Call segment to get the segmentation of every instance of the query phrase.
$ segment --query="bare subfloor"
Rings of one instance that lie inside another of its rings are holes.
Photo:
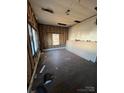
[[[34,80],[33,87],[32,86],[33,90],[38,84],[43,82],[43,76],[45,73],[49,73],[53,74],[55,78],[54,79],[53,83],[50,84],[46,86],[48,93],[96,93],[97,83],[97,67],[96,63],[94,63],[87,61],[84,59],[64,49],[59,49],[61,50],[57,50],[46,52],[45,55],[46,57],[43,58],[44,62],[43,64],[40,63],[38,64],[37,73],[36,79]],[[46,66],[45,69],[41,74],[39,73],[44,63]]]

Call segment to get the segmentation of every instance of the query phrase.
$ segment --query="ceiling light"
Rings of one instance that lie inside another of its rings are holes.
[[[59,25],[66,26],[68,24],[60,23],[56,23]]]
[[[80,23],[80,21],[76,20],[73,22]]]
[[[41,8],[42,10],[53,14],[55,12],[53,10],[46,8]]]

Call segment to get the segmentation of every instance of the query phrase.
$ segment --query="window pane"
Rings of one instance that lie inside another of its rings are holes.
[[[35,53],[33,42],[32,30],[30,25],[28,23],[28,32],[30,37],[31,47],[32,51],[32,55],[36,54]]]
[[[53,44],[54,45],[59,45],[59,34],[52,34]]]
[[[33,37],[34,45],[35,52],[37,52],[38,48],[38,36],[36,31],[32,28]]]
[[[35,52],[33,44],[33,40],[31,40],[31,42],[32,54],[33,56],[35,53]]]
[[[28,31],[30,36],[32,37],[32,34],[31,27],[28,23]]]

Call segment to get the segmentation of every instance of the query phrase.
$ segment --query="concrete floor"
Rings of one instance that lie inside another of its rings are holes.
[[[31,88],[35,88],[38,84],[43,82],[43,76],[45,73],[49,73],[53,74],[55,78],[53,82],[49,85],[46,86],[48,93],[96,93],[97,87],[97,64],[95,63],[89,62],[86,60],[64,49],[59,49],[61,50],[56,50],[47,52],[45,53],[44,62],[45,63],[40,64],[39,62],[36,74],[37,73],[36,79],[34,80],[33,87]],[[41,68],[43,65],[43,64],[47,65],[46,66],[42,74],[39,73]]]

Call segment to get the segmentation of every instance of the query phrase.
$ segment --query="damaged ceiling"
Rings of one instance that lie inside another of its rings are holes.
[[[92,16],[96,15],[97,12],[96,11],[94,8],[97,6],[97,0],[30,0],[31,5],[35,14],[36,18],[37,19],[39,23],[44,24],[60,26],[66,26],[68,27],[76,24],[81,22],[81,21],[91,17]],[[61,24],[67,24],[65,25],[59,25]]]

